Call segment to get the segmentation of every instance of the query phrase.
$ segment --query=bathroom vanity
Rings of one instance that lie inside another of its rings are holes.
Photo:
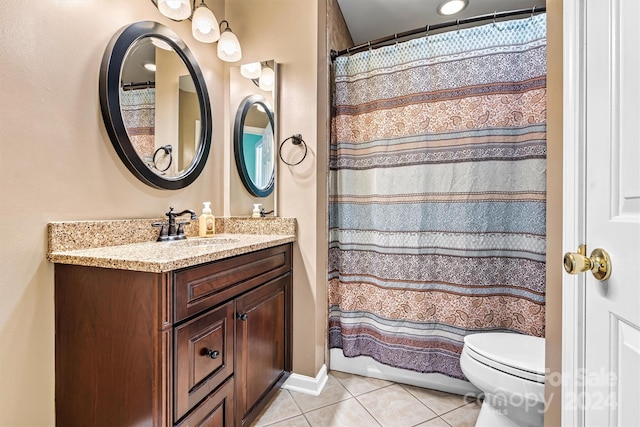
[[[55,265],[56,426],[244,426],[250,423],[286,379],[291,371],[292,235],[229,234],[211,239],[189,239],[179,242],[145,242],[123,245],[66,250],[53,250],[48,257]]]

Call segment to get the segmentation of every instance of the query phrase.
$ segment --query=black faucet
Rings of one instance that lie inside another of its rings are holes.
[[[157,241],[169,241],[186,239],[183,228],[185,224],[187,224],[191,221],[176,222],[176,217],[178,217],[188,213],[190,214],[190,220],[196,220],[197,218],[196,214],[193,210],[187,209],[177,213],[173,211],[174,207],[170,207],[168,212],[165,214],[168,218],[168,223],[153,223],[152,226],[161,227]]]
[[[274,210],[268,211],[267,211],[263,208],[261,208],[260,211],[260,217],[264,218],[265,216],[270,214],[274,212]]]

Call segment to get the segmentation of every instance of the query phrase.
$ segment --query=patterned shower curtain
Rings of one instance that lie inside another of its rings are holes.
[[[335,59],[334,109],[330,163],[329,347],[342,349],[346,357],[369,356],[383,364],[420,372],[435,372],[463,379],[459,361],[464,335],[486,331],[503,331],[544,336],[545,294],[546,44],[546,15],[451,31]]]
[[[138,155],[148,163],[152,163],[155,149],[155,88],[143,88],[126,90],[120,89],[120,101],[123,121],[132,144]]]

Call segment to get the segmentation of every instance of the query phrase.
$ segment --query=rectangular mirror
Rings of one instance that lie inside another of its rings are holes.
[[[251,216],[255,204],[260,204],[263,211],[268,212],[267,216],[275,216],[276,197],[277,187],[276,183],[277,169],[277,143],[278,139],[277,126],[277,63],[273,60],[253,62],[230,68],[230,93],[229,116],[231,124],[230,210],[232,216]]]

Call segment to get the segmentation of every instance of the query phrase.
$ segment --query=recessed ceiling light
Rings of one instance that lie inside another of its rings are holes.
[[[442,15],[451,15],[456,14],[466,8],[468,4],[468,0],[449,0],[440,4],[437,9],[437,12]]]
[[[153,45],[164,50],[170,51],[174,51],[171,45],[167,42],[163,40],[156,37],[150,37],[151,41]]]
[[[156,71],[156,64],[151,62],[145,62],[142,64],[145,69],[149,71],[154,72]]]

